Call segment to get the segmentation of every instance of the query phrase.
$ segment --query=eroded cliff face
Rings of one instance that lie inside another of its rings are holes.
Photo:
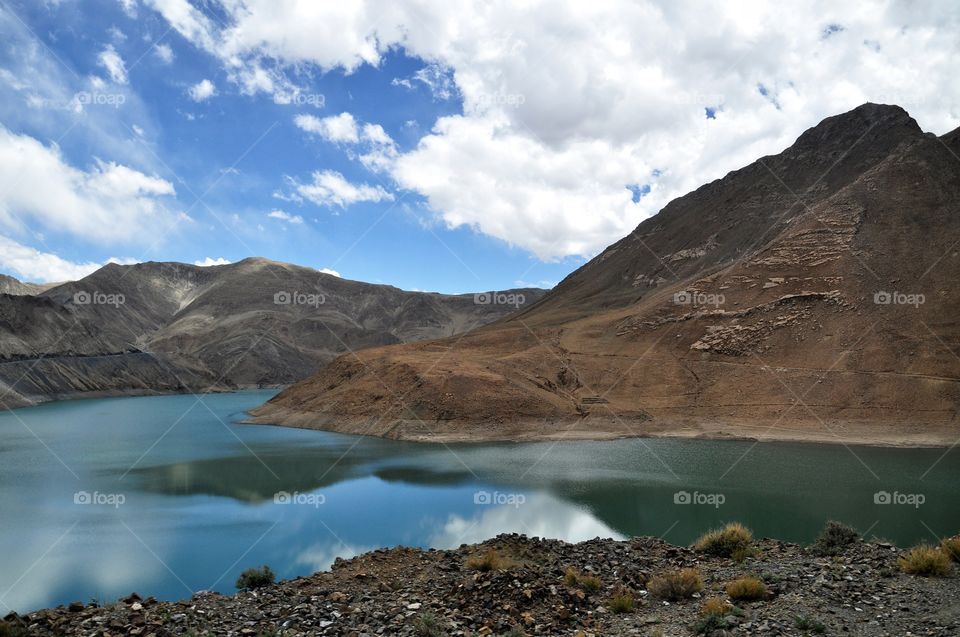
[[[499,319],[543,295],[542,289],[509,290],[517,305],[476,303],[473,295],[445,295],[404,291],[396,288],[346,280],[307,268],[255,258],[229,265],[204,268],[178,263],[148,263],[129,266],[109,265],[79,281],[66,283],[41,292],[18,288],[24,295],[0,295],[0,405],[12,408],[54,398],[114,394],[220,390],[244,386],[275,386],[300,380],[341,353],[376,346],[453,335]]]
[[[956,281],[960,279],[960,162],[956,157],[957,131],[940,138],[924,133],[900,107],[868,104],[812,127],[780,155],[764,158],[680,198],[563,281],[539,303],[503,321],[458,338],[366,350],[357,357],[341,357],[253,412],[258,421],[418,439],[473,439],[656,434],[715,435],[950,445],[960,433],[955,417],[960,398],[960,361],[952,344],[960,343]]]

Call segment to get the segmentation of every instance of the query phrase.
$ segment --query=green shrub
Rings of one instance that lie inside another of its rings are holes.
[[[716,597],[705,600],[698,620],[693,627],[694,632],[698,634],[709,634],[717,630],[724,630],[731,627],[732,622],[728,619],[730,615],[739,614],[743,614],[727,600]]]
[[[813,545],[813,550],[815,554],[823,556],[832,556],[840,554],[848,547],[860,541],[861,537],[859,533],[851,527],[835,521],[828,521]]]
[[[438,618],[433,614],[429,612],[424,612],[419,617],[416,623],[415,627],[417,634],[423,637],[447,637],[448,633],[442,627]]]
[[[820,635],[826,631],[826,627],[822,622],[799,614],[795,619],[795,625],[799,630],[812,632]]]
[[[655,596],[663,599],[675,601],[689,598],[703,590],[703,580],[698,570],[693,568],[668,571],[652,578],[647,584],[648,591]]]
[[[925,544],[921,544],[900,557],[898,561],[901,571],[908,574],[931,577],[943,577],[949,575],[952,570],[952,560],[950,555],[942,549]]]
[[[745,576],[734,580],[727,584],[726,589],[727,594],[734,600],[745,601],[751,601],[769,598],[770,593],[763,581],[754,576]]]
[[[693,545],[695,550],[719,557],[732,557],[735,552],[749,550],[753,539],[752,532],[740,523],[731,523],[720,529],[714,529],[701,536]]]
[[[275,575],[269,566],[265,565],[260,568],[251,568],[243,571],[237,580],[235,585],[237,589],[246,589],[250,590],[270,585],[275,582]]]

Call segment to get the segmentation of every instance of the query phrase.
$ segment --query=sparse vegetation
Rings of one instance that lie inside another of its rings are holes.
[[[828,521],[813,545],[812,549],[815,554],[823,556],[831,556],[840,554],[848,547],[862,539],[860,535],[854,528],[833,520]]]
[[[484,572],[488,572],[507,569],[511,567],[513,563],[508,559],[501,556],[496,549],[490,549],[483,554],[473,556],[467,559],[466,564],[469,569]]]
[[[817,634],[822,634],[826,631],[826,627],[821,621],[801,615],[795,617],[795,626],[800,630],[810,632]]]
[[[703,591],[703,579],[698,570],[694,568],[686,568],[684,569],[668,571],[654,577],[646,584],[650,593],[657,597],[673,601],[690,598],[695,593]]]
[[[727,593],[732,599],[740,601],[754,601],[768,598],[770,594],[769,590],[762,580],[754,576],[745,576],[732,581],[725,587]]]
[[[723,630],[730,627],[731,622],[727,619],[731,615],[738,615],[742,613],[728,601],[722,598],[716,597],[706,599],[703,605],[699,619],[692,628],[698,634],[709,634],[716,630]]]
[[[960,562],[960,536],[956,536],[942,540],[941,549],[949,555],[954,562]]]
[[[597,592],[601,587],[601,580],[595,575],[581,573],[569,566],[565,572],[564,579],[565,584],[571,587],[578,587],[587,592]]]
[[[952,570],[952,558],[945,550],[925,544],[921,544],[900,557],[898,561],[901,571],[908,574],[929,577],[944,577],[950,574]]]
[[[693,545],[695,550],[719,557],[733,557],[736,552],[745,559],[745,554],[737,552],[750,550],[753,539],[752,532],[746,527],[739,523],[731,523],[720,529],[714,529],[701,536]]]
[[[619,587],[611,596],[607,607],[614,613],[623,614],[633,612],[635,605],[635,597],[633,593],[625,588]]]
[[[269,566],[265,565],[259,568],[250,568],[241,573],[235,584],[237,589],[245,589],[250,590],[270,585],[275,582],[275,575]]]
[[[438,618],[433,614],[429,612],[424,612],[419,617],[416,623],[415,627],[418,635],[422,637],[447,637],[448,633],[442,627]]]
[[[0,637],[25,637],[29,634],[23,626],[2,620],[0,620]]]

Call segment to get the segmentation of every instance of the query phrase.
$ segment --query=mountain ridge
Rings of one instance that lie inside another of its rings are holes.
[[[234,264],[206,267],[174,262],[148,262],[131,265],[109,264],[81,280],[60,284],[32,296],[5,296],[0,304],[0,403],[11,408],[60,397],[138,393],[214,390],[253,386],[278,386],[300,379],[340,353],[365,347],[455,334],[499,318],[516,309],[508,306],[478,303],[473,294],[455,295],[404,291],[392,286],[351,281],[307,267],[250,257]],[[543,290],[527,288],[509,291],[524,303],[539,298]]]

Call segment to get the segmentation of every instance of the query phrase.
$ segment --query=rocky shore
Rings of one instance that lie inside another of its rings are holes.
[[[952,571],[943,577],[905,575],[897,562],[906,552],[886,543],[854,541],[827,554],[807,547],[766,539],[751,542],[748,549],[726,558],[706,550],[674,546],[650,536],[621,541],[597,539],[576,544],[515,535],[502,535],[483,543],[445,551],[402,548],[374,551],[349,560],[337,560],[331,570],[229,595],[200,591],[187,601],[165,602],[133,594],[110,605],[76,603],[20,616],[9,614],[0,628],[1,635],[97,636],[134,635],[161,637],[173,635],[341,635],[358,637],[380,635],[464,636],[501,635],[639,635],[643,636],[814,635],[906,636],[960,634],[960,581]],[[731,588],[731,582],[751,575],[760,580],[746,580]]]

